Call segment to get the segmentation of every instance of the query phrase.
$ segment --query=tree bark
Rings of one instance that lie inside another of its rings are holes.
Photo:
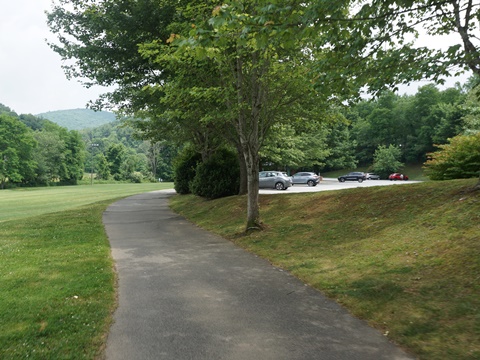
[[[259,198],[258,157],[255,153],[251,151],[247,151],[245,154],[245,159],[247,171],[247,186],[248,190],[247,203],[247,217],[246,232],[254,230],[261,230],[262,228],[260,221],[259,202]]]
[[[246,163],[244,155],[242,149],[241,145],[238,143],[236,143],[238,157],[239,161],[240,171],[240,182],[239,191],[238,195],[244,195],[248,193],[248,180]]]
[[[474,44],[469,40],[474,36],[468,33],[469,29],[470,18],[473,7],[473,2],[470,0],[466,8],[461,8],[460,2],[456,0],[452,0],[451,3],[453,5],[455,18],[455,25],[457,30],[461,37],[463,42],[463,46],[465,53],[465,63],[476,75],[480,75],[480,60],[478,56],[478,50]],[[464,19],[464,23],[462,26],[461,19],[461,14],[465,13]]]

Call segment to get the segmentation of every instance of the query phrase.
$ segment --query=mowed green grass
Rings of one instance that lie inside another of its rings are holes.
[[[0,191],[0,359],[93,359],[101,356],[116,301],[115,294],[115,275],[108,242],[102,222],[102,215],[107,206],[117,199],[139,193],[173,187],[172,183],[156,184],[129,184],[42,188]]]
[[[6,190],[0,191],[0,222],[23,218],[54,212],[62,211],[99,201],[128,196],[133,194],[161,189],[173,188],[173,183],[143,183],[141,184],[103,184],[87,185],[55,187],[35,188],[22,188],[11,190]]]
[[[243,236],[246,217],[246,196],[236,196],[210,201],[192,196],[175,196],[170,203],[173,209],[204,228],[230,239],[240,246],[267,259],[275,265],[284,268],[346,307],[354,315],[365,320],[420,359],[480,359],[480,191],[471,191],[477,179],[439,182],[429,182],[396,186],[362,188],[314,193],[261,195],[261,216],[266,230]]]

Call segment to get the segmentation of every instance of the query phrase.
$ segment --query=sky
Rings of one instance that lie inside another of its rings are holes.
[[[62,63],[59,55],[49,48],[45,39],[52,41],[56,39],[54,34],[51,34],[47,25],[45,11],[51,9],[51,0],[0,0],[1,17],[0,24],[0,104],[7,106],[18,114],[37,114],[50,111],[84,108],[90,100],[96,100],[99,95],[107,90],[96,86],[87,90],[76,79],[68,80],[61,67]],[[401,85],[400,93],[414,94],[419,86],[425,85],[426,81],[406,87]],[[450,39],[438,39],[433,42],[430,38],[427,43],[440,47],[449,43]],[[456,81],[464,82],[468,78],[468,74],[459,79],[452,79],[447,82],[447,86],[453,86]]]
[[[67,80],[62,68],[62,64],[60,56],[49,48],[45,39],[52,41],[56,39],[50,32],[46,22],[45,10],[51,10],[51,0],[0,0],[1,17],[0,24],[0,103],[10,108],[18,114],[37,114],[50,111],[72,109],[85,108],[89,100],[94,100],[105,90],[99,87],[86,89],[76,79]]]

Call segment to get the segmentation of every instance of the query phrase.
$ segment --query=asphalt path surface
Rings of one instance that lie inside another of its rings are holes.
[[[115,202],[105,211],[103,219],[110,242],[118,276],[118,307],[114,314],[114,321],[107,340],[106,360],[155,360],[159,359],[180,360],[194,359],[257,360],[309,359],[334,360],[401,360],[413,358],[391,343],[379,332],[353,316],[340,306],[286,272],[276,268],[266,261],[237,247],[234,243],[202,230],[171,211],[168,206],[168,199],[174,191],[159,191],[134,196]]]

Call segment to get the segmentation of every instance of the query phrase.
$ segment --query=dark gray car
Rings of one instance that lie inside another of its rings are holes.
[[[320,176],[312,172],[299,172],[291,176],[293,184],[306,184],[309,186],[316,186],[320,181]]]
[[[367,179],[365,173],[361,172],[351,172],[347,174],[339,177],[338,176],[338,181],[340,182],[351,181],[355,181],[362,182]]]
[[[277,171],[263,171],[259,173],[259,188],[270,188],[280,190],[285,190],[292,185],[291,178],[287,176],[281,172]]]

